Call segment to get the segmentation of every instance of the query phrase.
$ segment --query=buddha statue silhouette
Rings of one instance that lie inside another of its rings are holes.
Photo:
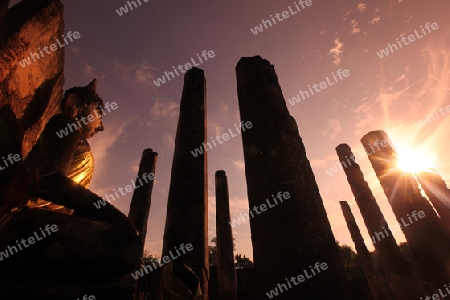
[[[105,278],[123,275],[135,269],[139,264],[142,253],[142,244],[135,228],[125,215],[108,203],[99,210],[92,204],[101,198],[87,189],[93,174],[94,162],[90,147],[87,140],[103,129],[101,114],[103,102],[96,92],[96,79],[84,87],[73,87],[65,92],[61,107],[61,112],[50,119],[33,149],[17,170],[8,183],[0,192],[0,257],[2,251],[6,253],[0,260],[0,278],[13,280],[19,278],[45,276],[41,278]],[[58,231],[19,251],[17,241],[30,237],[41,228],[53,224],[57,225]],[[67,128],[69,124],[82,124],[64,137],[55,134]],[[90,122],[79,122],[83,117]]]

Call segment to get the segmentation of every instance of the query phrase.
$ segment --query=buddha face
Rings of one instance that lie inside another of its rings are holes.
[[[95,79],[85,87],[75,87],[66,91],[62,106],[63,114],[69,115],[78,119],[78,122],[81,126],[80,130],[84,139],[90,138],[100,131],[104,130],[102,122],[102,113],[101,113],[103,102],[96,92],[96,79]]]
[[[91,104],[80,110],[78,114],[79,115],[78,119],[82,120],[83,126],[80,128],[83,138],[88,139],[92,137],[100,131],[103,131],[102,116],[98,109],[98,104]]]

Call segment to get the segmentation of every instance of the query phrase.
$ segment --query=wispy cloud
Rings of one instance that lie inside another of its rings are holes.
[[[340,64],[342,55],[343,54],[343,50],[342,50],[344,45],[339,39],[339,37],[337,37],[334,41],[335,46],[331,49],[329,50],[328,55],[328,56],[332,56],[334,58],[333,63],[337,66]]]
[[[361,12],[364,12],[366,10],[367,6],[365,3],[361,3],[357,4],[357,10]]]
[[[336,137],[343,132],[343,129],[339,119],[330,119],[329,121],[328,119],[328,124],[329,130],[322,131],[322,136],[325,137],[330,138],[328,139],[332,140],[336,139]]]

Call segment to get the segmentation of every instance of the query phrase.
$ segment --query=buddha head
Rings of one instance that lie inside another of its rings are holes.
[[[82,121],[80,122],[83,126],[80,128],[83,138],[87,139],[93,136],[98,132],[104,130],[102,122],[102,116],[103,100],[97,95],[96,88],[97,80],[95,79],[86,86],[82,87],[72,87],[65,92],[61,107],[62,113]]]

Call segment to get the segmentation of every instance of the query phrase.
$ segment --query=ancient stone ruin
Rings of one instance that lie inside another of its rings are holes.
[[[328,269],[321,274],[280,296],[280,299],[317,299],[338,298],[346,299],[348,291],[342,266],[335,241],[311,167],[295,121],[288,111],[274,68],[268,61],[257,56],[241,59],[236,67],[238,95],[241,120],[252,124],[253,128],[242,132],[249,205],[250,209],[271,203],[274,207],[261,214],[250,219],[255,267],[257,275],[257,285],[266,289],[285,282],[285,278],[297,275],[317,262],[328,264]],[[281,193],[288,193],[290,197],[284,200],[273,201]],[[262,299],[266,291],[261,290],[257,297]],[[317,289],[318,286],[327,286],[327,289]]]
[[[361,140],[364,147],[368,153],[373,152],[371,146],[376,144],[377,141],[387,141],[387,146],[376,151],[369,156],[369,159],[395,215],[399,224],[403,225],[402,230],[415,257],[429,283],[431,289],[437,290],[450,280],[450,268],[448,260],[450,248],[448,231],[446,230],[442,219],[438,217],[430,203],[421,195],[418,183],[412,174],[405,173],[391,166],[396,166],[396,153],[393,143],[384,131],[373,131],[365,135]],[[416,224],[411,224],[409,217],[422,211],[424,215]]]
[[[86,129],[76,131],[65,139],[48,138],[50,131],[79,114],[100,109],[104,103],[96,91],[97,80],[64,92],[64,48],[51,57],[44,56],[39,62],[22,67],[19,60],[43,44],[50,44],[64,33],[63,6],[59,0],[25,0],[8,10],[9,1],[0,1],[0,157],[17,154],[18,162],[0,174],[0,250],[13,249],[10,243],[34,228],[41,228],[34,237],[46,240],[30,251],[12,253],[8,260],[0,261],[0,299],[75,299],[83,294],[95,294],[98,299],[221,299],[348,299],[413,299],[436,291],[450,280],[450,211],[449,207],[450,191],[438,173],[406,174],[395,169],[397,151],[384,131],[369,132],[361,140],[367,152],[372,152],[369,159],[399,223],[419,215],[418,222],[402,227],[413,255],[414,264],[407,260],[399,247],[367,182],[348,144],[340,144],[336,149],[339,160],[349,163],[344,169],[348,182],[375,248],[374,254],[369,252],[349,204],[342,200],[340,204],[365,275],[359,282],[348,280],[316,180],[295,120],[289,113],[273,64],[259,56],[241,58],[236,67],[237,92],[241,122],[237,127],[242,137],[254,267],[236,270],[230,212],[230,194],[227,175],[223,170],[215,172],[217,254],[217,267],[210,269],[208,251],[208,152],[195,156],[190,151],[207,143],[206,79],[203,70],[194,67],[185,73],[174,151],[161,256],[168,257],[181,251],[183,255],[158,267],[154,261],[144,261],[143,254],[154,183],[151,179],[134,191],[128,217],[88,189],[93,167]],[[148,174],[155,174],[158,155],[153,149],[143,149],[136,181]],[[69,176],[80,165],[85,176],[78,181]],[[387,147],[373,151],[377,141],[386,141]],[[98,126],[91,131],[103,131],[101,121],[97,119]],[[44,202],[52,209],[43,210],[39,205]],[[89,159],[81,165],[79,157]],[[420,186],[428,198],[420,194]]]

